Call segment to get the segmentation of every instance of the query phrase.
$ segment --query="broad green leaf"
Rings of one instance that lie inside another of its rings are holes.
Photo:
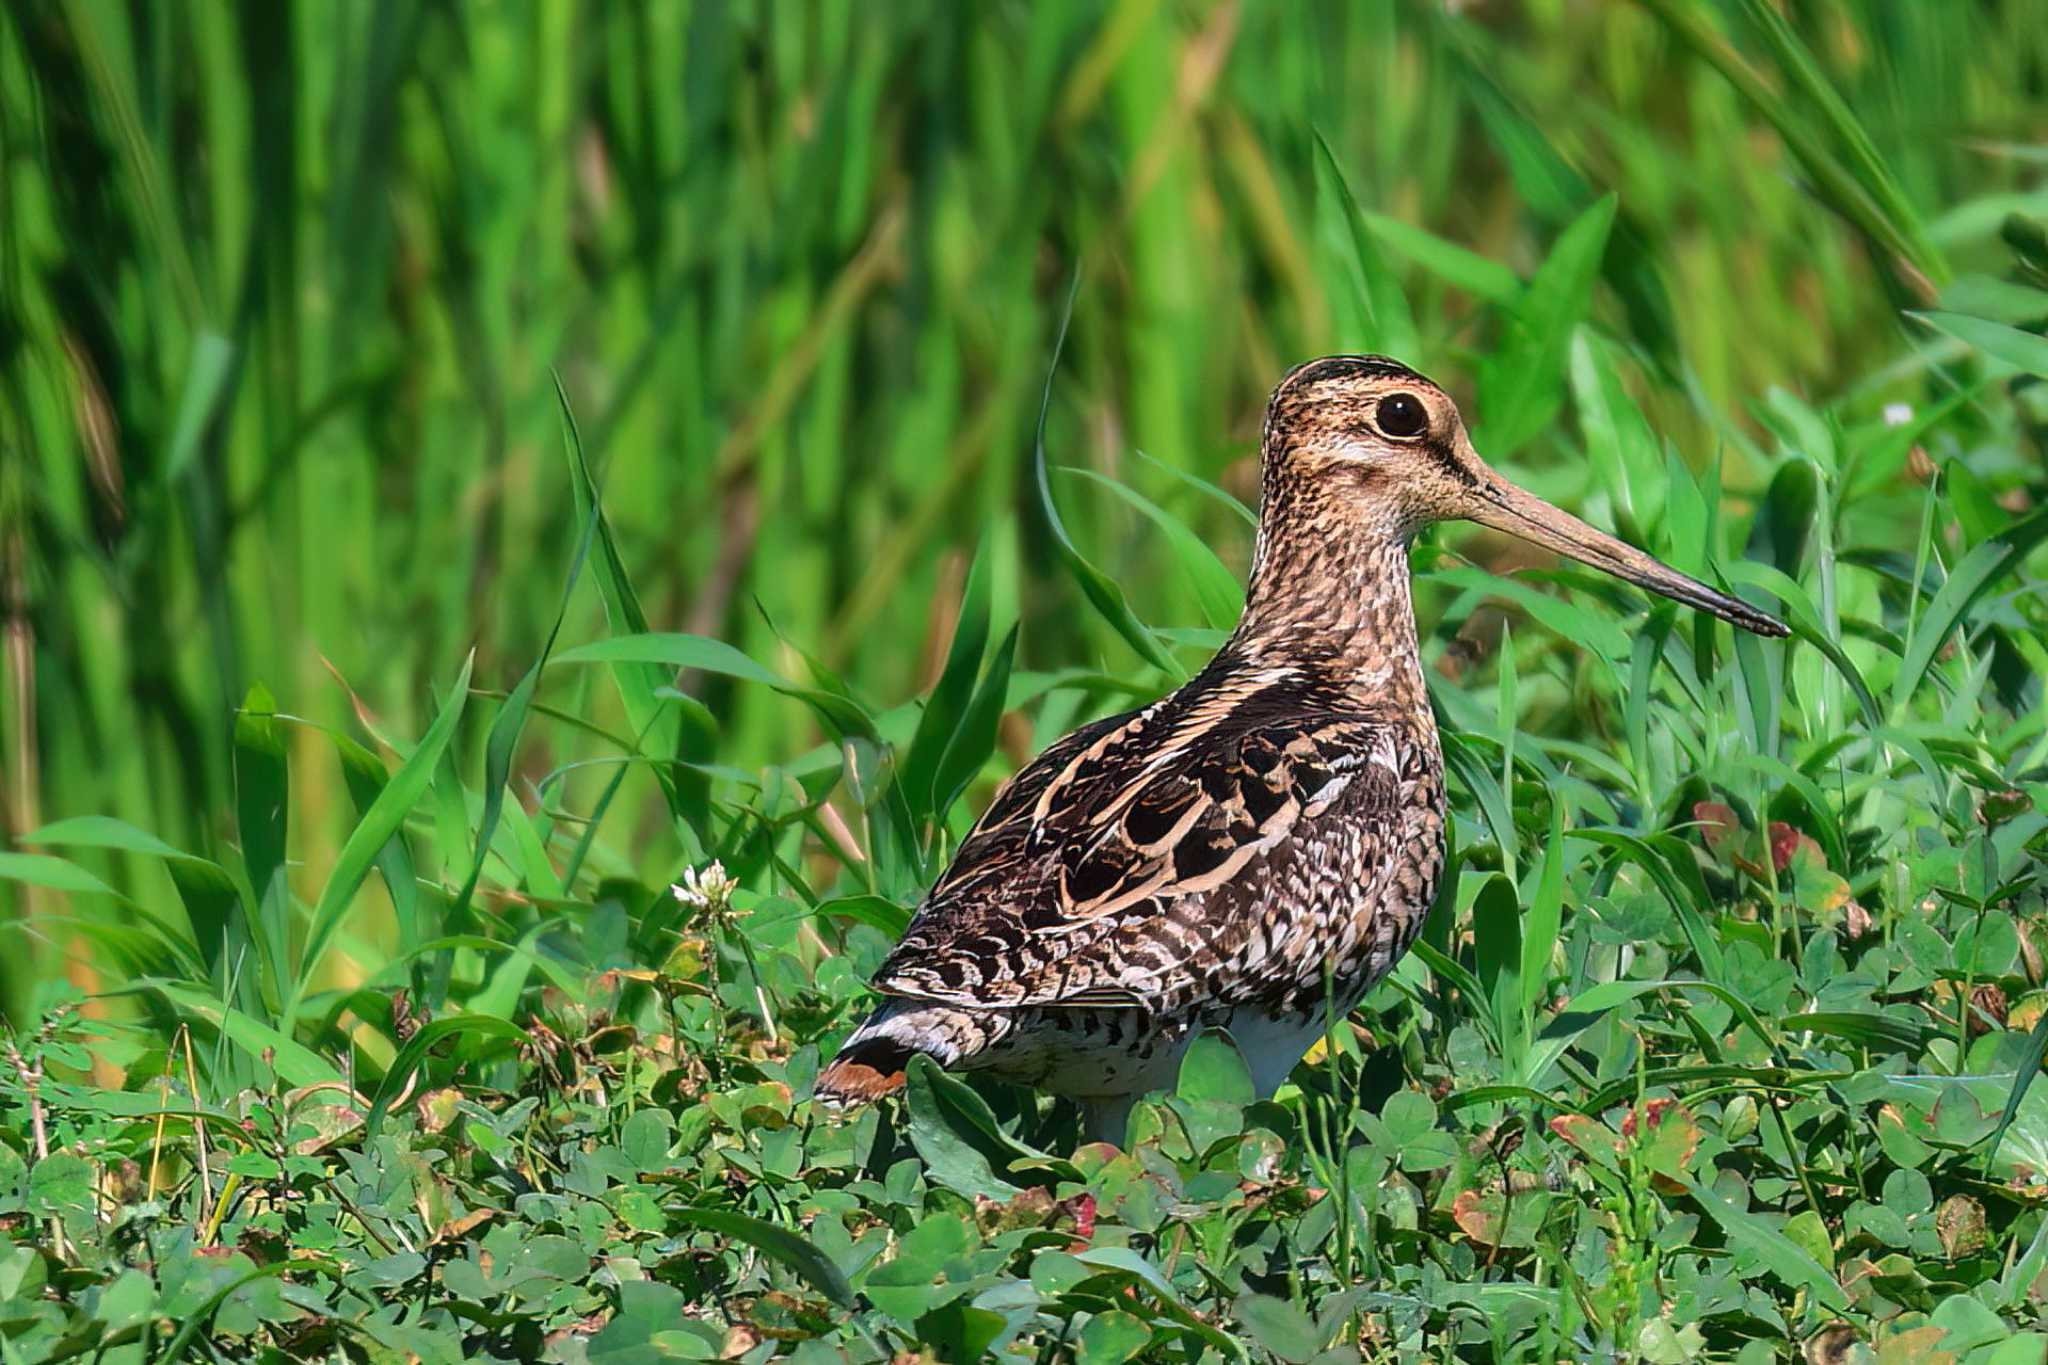
[[[293,1275],[308,1278],[315,1274],[337,1274],[336,1268],[326,1262],[310,1258],[278,1260],[255,1268],[230,1280],[214,1292],[193,1312],[181,1315],[178,1330],[155,1360],[167,1365],[183,1360],[200,1333],[210,1328],[217,1313],[229,1299],[250,1285],[262,1280]]]
[[[991,1145],[975,1124],[963,1118],[962,1109],[969,1107],[958,1092],[966,1090],[964,1083],[945,1074],[929,1057],[921,1053],[912,1056],[907,1066],[906,1095],[911,1142],[925,1162],[930,1180],[970,1197],[1007,1199],[1019,1192],[1019,1187],[997,1175],[991,1163]]]
[[[29,1170],[25,1193],[25,1201],[30,1211],[41,1216],[60,1216],[64,1214],[91,1213],[95,1205],[95,1171],[91,1164],[75,1154],[59,1152],[37,1160]]]
[[[1239,1360],[1249,1360],[1243,1345],[1233,1337],[1209,1325],[1191,1311],[1173,1286],[1159,1270],[1137,1252],[1125,1247],[1100,1247],[1074,1253],[1076,1259],[1092,1267],[1130,1275],[1153,1292],[1171,1316],[1210,1345]]]
[[[1227,1032],[1205,1029],[1190,1044],[1180,1063],[1176,1093],[1186,1099],[1212,1101],[1241,1106],[1252,1103],[1257,1097],[1250,1070],[1240,1049]]]
[[[1708,1184],[1679,1176],[1680,1180],[1702,1211],[1723,1230],[1731,1247],[1752,1253],[1772,1273],[1792,1288],[1803,1288],[1835,1314],[1849,1312],[1847,1299],[1833,1275],[1803,1250],[1761,1218],[1737,1207]]]
[[[1307,1313],[1295,1303],[1269,1295],[1253,1293],[1239,1297],[1234,1306],[1238,1320],[1257,1343],[1275,1357],[1292,1365],[1305,1365],[1321,1351],[1323,1336]]]
[[[856,1302],[854,1293],[844,1274],[806,1238],[788,1229],[728,1209],[686,1206],[670,1208],[667,1212],[673,1220],[746,1243],[789,1268],[826,1297],[843,1308],[852,1309]]]
[[[1120,1308],[1092,1314],[1079,1333],[1075,1358],[1078,1365],[1120,1365],[1136,1357],[1151,1344],[1153,1333],[1145,1321]]]

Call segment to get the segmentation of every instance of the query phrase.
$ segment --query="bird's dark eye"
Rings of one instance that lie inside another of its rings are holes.
[[[1376,412],[1377,424],[1386,435],[1399,439],[1409,439],[1423,435],[1429,426],[1427,412],[1420,400],[1412,394],[1396,393],[1380,400]]]

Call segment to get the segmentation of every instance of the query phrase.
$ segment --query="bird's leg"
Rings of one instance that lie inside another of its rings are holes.
[[[1121,1148],[1126,1144],[1129,1118],[1136,1101],[1136,1095],[1082,1098],[1080,1101],[1083,1111],[1083,1137],[1088,1142],[1106,1142]]]

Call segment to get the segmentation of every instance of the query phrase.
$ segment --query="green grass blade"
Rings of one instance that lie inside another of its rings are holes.
[[[1181,521],[1123,483],[1087,469],[1073,468],[1061,470],[1090,479],[1105,487],[1152,522],[1166,538],[1176,563],[1193,591],[1206,623],[1212,628],[1227,631],[1236,624],[1244,608],[1244,590],[1238,578],[1197,534]]]
[[[208,1023],[255,1065],[267,1064],[288,1086],[297,1087],[324,1084],[345,1085],[346,1078],[332,1063],[285,1032],[231,1005],[225,1004],[214,994],[184,982],[161,980],[140,980],[128,990],[153,992],[167,1000],[182,1013]]]
[[[1539,867],[1537,884],[1521,929],[1520,1006],[1524,1012],[1533,1011],[1542,998],[1550,973],[1551,962],[1562,930],[1564,893],[1564,803],[1556,792],[1552,792],[1549,835]]]
[[[1995,1128],[1986,1141],[1983,1165],[1986,1180],[1992,1180],[1995,1160],[2002,1141],[2017,1115],[2026,1094],[2039,1077],[2044,1060],[2048,1058],[2048,1016],[2044,1016],[2029,1033],[2025,1046],[2019,1055],[2016,1074]]]
[[[1506,1070],[1510,1075],[1519,1074],[1527,1043],[1522,967],[1523,954],[1521,902],[1513,882],[1504,876],[1493,876],[1482,886],[1472,904],[1477,979],[1486,992],[1483,999],[1492,1016]]]
[[[393,775],[344,844],[314,910],[281,1018],[287,1031],[296,1025],[301,1004],[333,938],[375,860],[427,789],[465,708],[474,654],[467,656],[439,711],[420,742]]]
[[[1770,48],[1777,63],[1818,112],[1823,123],[1847,153],[1850,173],[1883,213],[1888,224],[1911,247],[1911,258],[1923,273],[1938,281],[1946,278],[1947,269],[1940,252],[1928,236],[1925,225],[1848,103],[1841,97],[1783,14],[1766,0],[1741,0],[1742,9]]]
[[[394,831],[377,858],[377,866],[392,905],[399,942],[411,945],[438,936],[440,926],[424,923],[414,858],[402,826]],[[333,739],[357,823],[365,818],[390,779],[388,771],[372,752],[345,736],[336,734]]]
[[[1511,305],[1522,292],[1522,282],[1510,268],[1425,230],[1379,213],[1364,212],[1361,216],[1375,237],[1381,242],[1448,283],[1478,298],[1502,306]]]
[[[1033,452],[1035,474],[1040,508],[1053,537],[1057,554],[1072,579],[1106,622],[1145,660],[1175,679],[1185,678],[1186,672],[1163,648],[1154,633],[1137,618],[1120,587],[1082,555],[1064,525],[1051,491],[1045,445],[1045,431],[1053,384],[1079,285],[1078,272],[1071,285],[1050,361],[1040,403]]]
[[[1479,366],[1481,426],[1475,439],[1489,458],[1498,459],[1514,452],[1548,426],[1563,406],[1565,375],[1573,331],[1587,311],[1615,215],[1616,199],[1612,194],[1598,200],[1566,228],[1522,294],[1507,311],[1505,334]]]
[[[936,788],[939,763],[963,724],[986,648],[990,622],[990,547],[985,536],[971,564],[962,589],[961,603],[940,677],[927,697],[915,733],[903,759],[900,778],[916,820],[930,820],[940,809]]]
[[[1954,312],[1932,311],[1907,314],[1954,337],[1997,361],[2037,377],[2048,378],[2048,337],[1998,322]]]
[[[220,964],[242,963],[238,984],[238,1003],[248,1010],[258,1010],[267,993],[280,998],[289,987],[288,947],[292,928],[292,898],[286,862],[290,801],[286,739],[271,695],[260,685],[251,688],[234,723],[234,766],[237,820],[246,875],[254,895],[256,913],[242,921],[231,934]]]
[[[234,373],[235,350],[231,342],[217,333],[204,330],[195,341],[184,391],[179,403],[166,456],[165,480],[174,481],[184,474],[198,454],[204,434],[231,395],[229,381]]]
[[[432,1050],[450,1038],[466,1035],[487,1041],[495,1038],[502,1042],[521,1043],[527,1040],[526,1032],[509,1020],[491,1015],[464,1014],[433,1021],[422,1026],[397,1053],[374,1094],[364,1121],[365,1138],[373,1138],[378,1134],[389,1111],[412,1078],[425,1063]]]
[[[718,674],[779,689],[793,688],[792,682],[725,642],[704,637],[670,632],[619,635],[556,651],[551,661],[558,665],[593,663],[663,665],[664,671],[687,669]]]
[[[1256,528],[1258,521],[1257,512],[1231,493],[1208,480],[1199,477],[1178,466],[1159,459],[1140,449],[1133,452],[1149,466],[1165,473],[1178,482],[1197,491],[1224,508],[1249,527]]]
[[[684,713],[664,700],[663,693],[673,691],[673,675],[645,662],[619,660],[610,669],[634,734],[639,736],[643,752],[658,760],[654,772],[673,815],[701,832],[705,814],[700,801],[681,787],[665,761],[677,755],[683,737]],[[599,488],[588,466],[578,427],[566,393],[557,374],[555,391],[564,434],[575,507],[579,519],[594,525],[595,572],[609,627],[615,635],[645,635],[650,628],[602,507]]]
[[[173,945],[183,955],[201,957],[211,971],[217,963],[232,927],[247,910],[240,888],[227,870],[211,860],[189,854],[126,822],[106,816],[84,816],[53,822],[21,837],[22,844],[119,850],[162,860],[185,907],[193,940]]]
[[[467,923],[469,909],[499,824],[513,758],[531,711],[534,693],[547,666],[589,554],[598,522],[594,511],[582,519],[583,528],[561,593],[555,615],[539,654],[508,695],[494,719],[487,738],[483,803],[470,872],[448,911],[444,926],[459,932]]]
[[[941,821],[994,751],[1018,639],[1018,628],[1013,625],[996,651],[981,682],[966,709],[938,765],[934,779],[933,817]]]
[[[1370,229],[1325,139],[1315,134],[1316,237],[1321,273],[1330,284],[1337,317],[1336,349],[1354,352],[1381,353],[1413,363],[1419,360],[1419,344],[1413,319],[1397,278],[1386,268]]]
[[[1911,641],[1895,679],[1891,701],[1895,716],[1919,687],[1944,642],[1988,589],[2020,564],[2048,535],[2048,511],[2014,524],[1971,551],[1952,570],[1915,625]]]

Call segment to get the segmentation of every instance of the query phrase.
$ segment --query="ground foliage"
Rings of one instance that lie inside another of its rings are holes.
[[[0,30],[8,199],[5,539],[9,633],[8,1051],[0,1064],[0,1359],[1230,1359],[2039,1360],[2048,1344],[2048,990],[2048,645],[2042,593],[2048,240],[2039,223],[2041,41],[2025,7],[1681,5],[1472,17],[1395,4],[1293,27],[1230,5],[802,15],[707,6],[580,26],[573,10],[14,7]],[[1222,636],[1238,609],[1249,432],[1281,359],[1348,346],[1416,356],[1468,399],[1481,449],[1512,474],[1793,623],[1789,642],[1752,639],[1588,573],[1447,531],[1415,550],[1428,657],[1453,780],[1453,872],[1416,953],[1263,1102],[1226,1037],[1205,1037],[1118,1148],[1082,1145],[1061,1105],[914,1066],[904,1100],[837,1120],[809,1100],[818,1066],[870,1002],[863,984],[996,781],[1062,729],[1172,687]]]

